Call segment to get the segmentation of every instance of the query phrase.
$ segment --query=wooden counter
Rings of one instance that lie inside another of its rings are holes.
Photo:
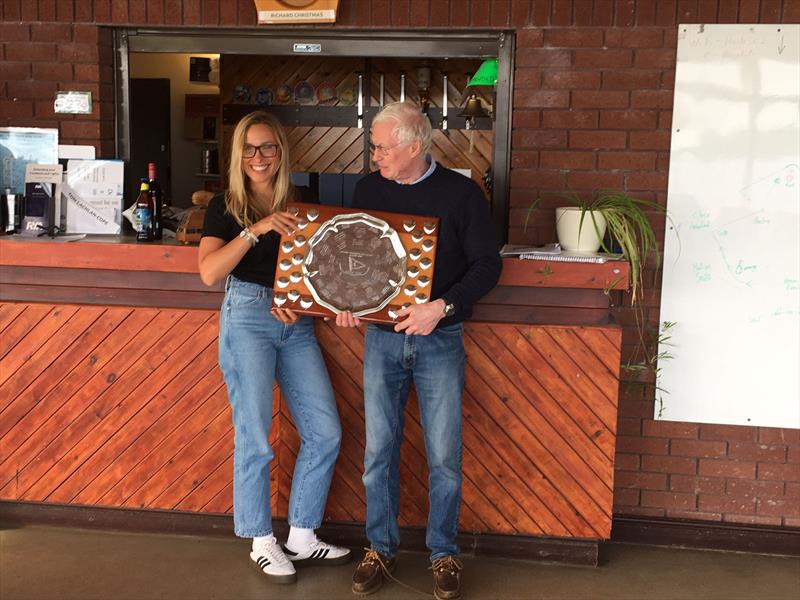
[[[203,287],[196,273],[196,247],[168,245],[36,242],[0,240],[0,500],[218,513],[231,513],[233,436],[223,382],[217,366],[217,316],[222,292]],[[621,330],[609,321],[608,289],[627,289],[627,263],[579,264],[505,259],[502,282],[476,307],[475,318],[466,325],[465,342],[468,356],[464,402],[464,481],[460,528],[467,532],[517,534],[598,540],[610,537]],[[364,442],[362,383],[363,330],[339,328],[318,320],[317,332],[334,386],[345,433],[325,518],[339,522],[363,522],[366,513],[361,477]],[[401,462],[401,525],[424,527],[427,507],[427,476],[416,399],[411,395]],[[298,441],[280,394],[276,388],[272,501],[275,516],[286,516],[290,477]]]

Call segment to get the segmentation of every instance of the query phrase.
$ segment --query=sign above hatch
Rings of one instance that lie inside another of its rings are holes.
[[[287,24],[310,23],[335,23],[339,0],[254,0],[259,24]]]

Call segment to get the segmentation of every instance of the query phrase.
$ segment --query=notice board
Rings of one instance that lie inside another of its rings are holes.
[[[673,356],[659,361],[658,386],[663,389],[661,406],[656,402],[656,418],[681,421],[800,428],[800,119],[800,25],[680,25],[679,29],[667,207],[672,219],[666,233],[662,292],[661,321],[673,322],[669,343],[658,347]]]

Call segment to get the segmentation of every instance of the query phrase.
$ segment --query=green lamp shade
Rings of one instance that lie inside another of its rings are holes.
[[[467,85],[472,86],[480,85],[485,86],[494,86],[497,84],[498,70],[498,58],[485,59],[476,72],[470,80]]]

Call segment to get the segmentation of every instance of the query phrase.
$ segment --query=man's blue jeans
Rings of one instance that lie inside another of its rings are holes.
[[[305,317],[288,326],[271,316],[272,290],[257,284],[242,281],[230,276],[220,318],[219,358],[232,410],[235,435],[234,464],[234,532],[241,537],[265,536],[273,533],[270,505],[270,463],[274,455],[268,440],[273,414],[273,382],[277,379],[301,439],[301,445],[295,465],[289,503],[289,525],[314,529],[321,525],[328,492],[341,440],[341,429],[333,392],[314,331],[313,319]]]
[[[399,530],[398,521],[400,488],[399,479],[400,446],[403,438],[404,412],[412,379],[416,387],[429,471],[429,510],[426,543],[431,552],[431,561],[446,555],[457,555],[459,551],[456,541],[461,497],[462,457],[461,395],[463,390],[465,353],[463,343],[463,326],[459,324],[436,330],[426,337],[386,331],[370,324],[365,340],[364,377],[366,437],[364,484],[367,498],[366,532],[372,548],[385,555],[394,556],[399,546]]]

